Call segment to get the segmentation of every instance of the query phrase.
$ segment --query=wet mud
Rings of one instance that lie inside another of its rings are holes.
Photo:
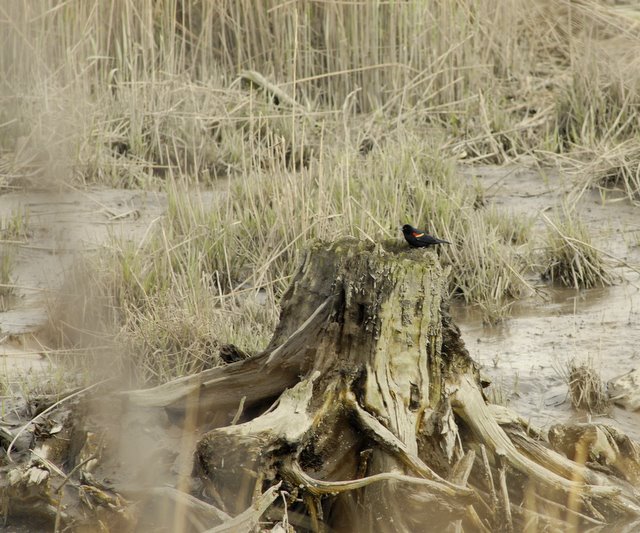
[[[9,376],[9,382],[18,381],[24,373],[45,375],[51,371],[51,365],[38,341],[37,332],[47,322],[47,310],[56,294],[63,286],[66,274],[81,254],[94,251],[116,237],[130,238],[140,240],[163,214],[166,202],[164,194],[148,192],[102,189],[87,192],[73,189],[52,191],[14,191],[0,195],[0,217],[6,221],[19,214],[26,220],[27,236],[1,243],[0,253],[10,255],[11,267],[10,284],[14,287],[7,306],[0,313],[0,370]]]
[[[483,324],[480,312],[470,307],[454,303],[453,312],[472,357],[482,365],[484,371],[492,380],[489,396],[507,405],[536,425],[546,428],[555,423],[571,421],[587,421],[588,415],[577,414],[571,405],[566,378],[568,366],[573,359],[578,363],[589,362],[599,371],[603,380],[607,381],[638,367],[640,363],[640,274],[635,270],[640,264],[640,207],[631,204],[621,191],[595,191],[585,192],[576,204],[576,209],[589,229],[593,245],[614,257],[609,258],[619,279],[615,286],[578,291],[551,285],[533,277],[528,280],[537,287],[540,293],[513,304],[511,318],[496,327]],[[544,243],[545,225],[540,213],[549,214],[560,207],[574,188],[571,182],[555,171],[520,168],[485,168],[467,169],[467,178],[477,180],[487,191],[486,201],[515,213],[535,217],[534,229],[541,248]],[[607,416],[591,416],[591,420],[613,425],[640,441],[640,415],[614,407]]]

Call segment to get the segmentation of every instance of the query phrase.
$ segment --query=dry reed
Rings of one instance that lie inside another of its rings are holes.
[[[231,301],[246,312],[235,296],[264,290],[272,312],[297,262],[299,252],[310,240],[348,235],[377,240],[397,234],[398,223],[422,225],[455,244],[441,251],[444,263],[452,265],[450,292],[481,308],[488,323],[506,318],[513,299],[532,291],[523,274],[531,263],[526,247],[531,223],[482,206],[476,189],[463,182],[454,169],[461,162],[502,162],[527,154],[545,158],[560,151],[584,169],[584,152],[603,143],[627,143],[637,132],[637,75],[627,66],[639,45],[631,11],[586,1],[570,5],[563,1],[479,0],[388,2],[201,2],[72,2],[13,0],[0,7],[2,85],[0,89],[0,183],[6,187],[74,180],[76,184],[165,189],[169,198],[168,218],[139,250],[117,242],[105,265],[95,268],[95,287],[104,287],[116,312],[113,327],[144,353],[176,353],[175,343],[193,347],[203,365],[213,362],[204,339],[218,335],[192,317],[210,320]],[[585,239],[562,230],[548,274],[579,287],[611,280]],[[590,177],[582,185],[619,175],[632,197],[636,194],[634,155],[613,162],[603,179]],[[195,181],[212,187],[220,198],[209,204],[192,191]],[[171,373],[150,371],[143,379],[164,380]],[[258,329],[272,322],[270,318],[244,324]],[[238,343],[246,349],[257,349],[258,342]],[[178,363],[179,373],[196,370]],[[183,326],[166,324],[173,315]]]

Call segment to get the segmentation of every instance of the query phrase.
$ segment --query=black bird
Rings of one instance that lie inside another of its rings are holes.
[[[402,225],[402,231],[405,238],[411,247],[426,247],[439,244],[451,244],[449,241],[443,240],[430,235],[423,231],[417,229],[408,224]]]

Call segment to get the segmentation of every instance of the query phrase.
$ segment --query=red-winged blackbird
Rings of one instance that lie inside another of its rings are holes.
[[[411,247],[426,247],[439,244],[450,244],[452,243],[432,236],[407,224],[402,226],[402,231],[405,238]]]

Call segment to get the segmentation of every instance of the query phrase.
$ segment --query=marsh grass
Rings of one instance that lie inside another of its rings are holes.
[[[622,142],[601,142],[592,148],[583,150],[581,161],[566,159],[568,168],[575,179],[574,196],[578,199],[586,190],[597,187],[605,191],[610,190],[621,190],[627,198],[636,205],[640,204],[640,145],[637,136]]]
[[[30,235],[28,210],[23,208],[19,208],[5,216],[0,217],[0,311],[4,312],[9,309],[12,303],[16,292],[13,283],[13,274],[17,251],[16,245],[28,238]]]
[[[444,4],[435,1],[394,3],[334,2],[219,1],[214,3],[123,1],[114,6],[96,1],[60,4],[54,1],[12,0],[4,5],[0,28],[5,38],[0,64],[4,74],[0,120],[0,169],[7,182],[57,178],[132,187],[158,187],[170,172],[207,183],[220,177],[233,176],[259,166],[269,168],[308,166],[319,152],[318,131],[326,141],[332,132],[340,143],[344,118],[368,117],[380,124],[384,136],[396,126],[419,125],[443,131],[442,150],[472,162],[503,162],[521,155],[596,146],[597,142],[623,141],[637,133],[638,69],[632,68],[640,50],[633,11],[588,0],[572,6],[560,1],[534,3],[512,0],[507,8],[497,0],[460,0]],[[291,98],[283,99],[238,82],[240,73],[249,70],[258,73]],[[374,146],[379,138],[361,139]]]
[[[512,209],[507,211],[500,209],[493,205],[489,205],[483,217],[489,227],[495,228],[496,234],[505,244],[509,244],[518,247],[527,244],[531,239],[535,218],[523,213],[519,213]]]
[[[605,414],[609,411],[611,404],[604,381],[602,380],[600,372],[596,367],[593,358],[589,357],[581,361],[575,358],[571,359],[567,364],[565,368],[560,369],[560,373],[567,383],[569,390],[569,395],[573,407],[594,414],[600,415]]]
[[[274,327],[277,316],[274,301],[260,302],[255,298],[255,292],[246,291],[220,297],[217,287],[205,283],[195,284],[178,273],[172,273],[165,284],[153,278],[158,273],[145,272],[141,263],[135,263],[134,253],[121,253],[131,249],[131,243],[113,243],[113,247],[76,265],[69,277],[63,291],[50,303],[48,327],[41,334],[52,350],[68,349],[55,360],[64,367],[80,372],[89,372],[95,377],[113,376],[131,385],[155,384],[222,364],[219,354],[222,343],[232,343],[248,353],[254,353],[266,344]],[[166,247],[165,252],[171,256],[172,251]],[[150,256],[147,267],[154,262]]]
[[[187,240],[199,256],[193,272],[210,272],[222,293],[247,285],[253,287],[272,286],[277,298],[286,287],[288,278],[295,271],[300,251],[313,239],[332,240],[343,235],[378,241],[391,237],[401,238],[397,228],[402,223],[411,222],[451,241],[454,245],[442,248],[443,263],[452,265],[451,292],[482,308],[488,321],[494,322],[507,316],[510,302],[530,289],[521,274],[525,265],[524,250],[514,250],[513,241],[527,240],[528,224],[515,222],[516,215],[478,207],[478,187],[462,182],[456,173],[454,161],[445,159],[437,151],[438,141],[427,141],[408,131],[386,141],[384,147],[362,157],[353,142],[349,149],[328,147],[318,164],[294,175],[289,171],[241,175],[232,182],[221,200],[207,208],[193,194],[174,186],[170,195],[168,220],[176,234],[167,233],[170,242],[179,237]],[[194,260],[184,257],[181,264],[194,264]],[[513,232],[505,233],[507,227],[514,228]],[[168,270],[158,278],[166,279]]]
[[[27,414],[31,414],[41,406],[43,400],[49,399],[52,403],[58,399],[63,391],[69,391],[85,380],[80,379],[75,381],[65,367],[48,364],[56,359],[54,355],[50,358],[47,354],[48,362],[40,367],[33,367],[28,370],[7,369],[4,361],[0,364],[0,393],[8,399],[7,405],[12,409],[13,403],[10,399],[21,398],[26,402]],[[20,407],[14,411],[14,415],[23,411],[21,402]],[[5,408],[4,401],[0,398],[0,410]]]
[[[2,7],[0,29],[5,37],[0,59],[5,81],[0,89],[0,166],[2,183],[39,185],[44,180],[163,190],[168,194],[168,213],[139,244],[116,243],[85,270],[84,294],[69,299],[83,312],[63,324],[61,312],[52,312],[56,341],[74,346],[101,342],[114,333],[130,353],[138,353],[136,379],[152,383],[218,363],[215,344],[224,335],[239,335],[238,346],[249,351],[262,347],[300,253],[311,240],[353,236],[376,241],[399,235],[396,227],[408,221],[454,243],[439,250],[443,263],[451,266],[450,293],[481,309],[487,323],[507,318],[512,302],[533,289],[524,277],[532,262],[527,245],[532,222],[484,205],[482,190],[464,182],[455,170],[460,161],[499,163],[527,154],[542,157],[561,151],[583,169],[585,151],[602,143],[620,144],[637,133],[636,73],[627,66],[636,57],[637,37],[627,12],[587,0],[576,5],[560,1],[540,2],[481,0],[406,2],[164,2],[71,2],[13,0]],[[550,238],[548,275],[577,287],[611,282],[600,258],[583,235],[557,224]],[[621,178],[635,196],[633,153]],[[254,309],[251,293],[266,294],[267,306]],[[215,201],[200,193],[202,185],[213,190]],[[171,356],[154,366],[152,354]]]
[[[502,375],[497,383],[492,383],[487,390],[489,398],[489,402],[493,404],[508,407],[512,400],[520,395],[519,390],[519,377],[517,372],[512,383],[508,383]]]
[[[586,227],[576,214],[569,207],[565,206],[561,215],[550,218],[543,214],[544,219],[547,225],[547,237],[545,241],[544,257],[545,267],[542,278],[552,281],[556,281],[568,287],[572,287],[576,289],[612,285],[615,278],[611,267],[604,258],[602,253],[591,244],[591,240]]]
[[[167,214],[137,243],[114,241],[100,256],[83,267],[79,278],[68,280],[73,289],[51,312],[51,326],[58,346],[89,346],[115,335],[122,351],[121,368],[145,383],[155,383],[220,364],[219,351],[222,343],[232,343],[248,353],[264,348],[277,319],[277,304],[297,267],[301,251],[314,239],[333,240],[347,235],[379,242],[392,237],[402,240],[398,225],[410,221],[454,243],[440,251],[443,263],[451,266],[450,293],[480,307],[487,322],[496,322],[506,317],[513,299],[530,290],[521,273],[526,262],[504,228],[513,227],[520,238],[526,238],[526,228],[513,222],[514,215],[479,206],[477,185],[460,182],[453,160],[439,155],[437,139],[426,140],[410,131],[400,131],[363,157],[356,132],[347,145],[328,144],[319,161],[304,169],[258,169],[240,174],[212,192],[200,192],[183,179],[170,177],[166,180]]]
[[[12,301],[12,296],[14,295],[15,291],[12,284],[12,273],[14,266],[14,257],[15,253],[13,245],[0,245],[0,312],[3,312],[9,309]]]
[[[490,213],[489,220],[485,219],[485,212],[472,212],[466,221],[459,221],[451,233],[455,235],[456,226],[460,228],[457,245],[445,251],[453,267],[451,285],[453,294],[463,298],[466,303],[478,305],[482,312],[484,321],[488,323],[496,323],[506,318],[515,299],[531,292],[532,288],[524,278],[527,262],[523,252],[506,242],[498,226],[492,224],[491,220],[495,221],[495,213]],[[502,225],[508,223],[509,215],[504,213],[499,220],[505,219]]]
[[[0,241],[22,241],[28,238],[31,234],[29,227],[29,213],[28,209],[20,207],[6,216],[0,217]]]

